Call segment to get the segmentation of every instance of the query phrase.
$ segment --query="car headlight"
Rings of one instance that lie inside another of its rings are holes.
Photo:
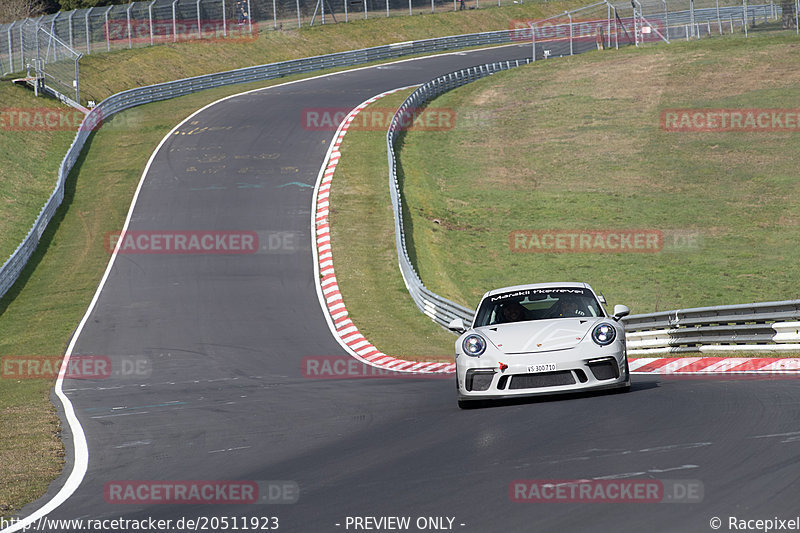
[[[480,335],[472,334],[465,338],[462,344],[463,349],[466,355],[476,357],[484,353],[486,349],[486,341]]]
[[[592,330],[592,338],[595,343],[601,346],[606,346],[612,343],[616,337],[616,330],[613,325],[605,323],[600,323]]]

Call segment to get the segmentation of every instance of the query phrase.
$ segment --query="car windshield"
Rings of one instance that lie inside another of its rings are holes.
[[[528,289],[498,294],[488,297],[483,300],[476,316],[475,327],[525,321],[559,318],[588,317],[596,317],[605,316],[603,309],[591,291],[584,288],[544,288],[542,289]]]

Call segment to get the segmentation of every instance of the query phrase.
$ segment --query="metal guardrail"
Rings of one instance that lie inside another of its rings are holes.
[[[435,78],[416,89],[403,103],[394,115],[387,133],[387,148],[389,172],[390,194],[394,215],[396,245],[400,269],[407,288],[413,300],[422,312],[441,325],[446,327],[454,318],[461,318],[466,323],[471,323],[474,315],[474,311],[436,294],[425,287],[408,256],[402,214],[402,194],[396,171],[397,167],[394,146],[396,140],[402,129],[401,124],[409,109],[418,109],[424,107],[431,100],[443,93],[497,72],[530,63],[530,59],[487,64],[457,71]]]
[[[625,325],[628,353],[637,355],[690,352],[761,351],[800,351],[800,300],[694,308],[630,316],[623,319]]]
[[[65,182],[79,156],[90,133],[106,119],[123,110],[140,105],[177,97],[203,90],[228,85],[273,79],[293,74],[306,73],[329,68],[353,66],[376,61],[387,60],[405,56],[511,42],[512,32],[500,31],[460,35],[394,44],[270,64],[195,77],[123,91],[104,100],[87,115],[60,166],[56,186],[26,236],[11,255],[0,268],[0,298],[4,295],[16,281],[36,248],[48,224],[63,201]]]

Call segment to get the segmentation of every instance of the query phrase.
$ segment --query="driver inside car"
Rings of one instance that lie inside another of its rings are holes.
[[[522,321],[526,319],[526,312],[524,307],[519,302],[509,302],[504,304],[502,310],[503,323],[508,323]]]
[[[558,303],[554,306],[553,311],[550,315],[551,318],[564,317],[581,317],[586,315],[586,314],[581,305],[575,300],[571,298],[564,299],[560,299]]]

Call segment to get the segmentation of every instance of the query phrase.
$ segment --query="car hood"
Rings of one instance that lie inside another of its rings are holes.
[[[530,353],[569,349],[580,343],[596,324],[605,319],[601,317],[589,317],[585,318],[562,318],[532,321],[481,327],[476,329],[505,354]]]

